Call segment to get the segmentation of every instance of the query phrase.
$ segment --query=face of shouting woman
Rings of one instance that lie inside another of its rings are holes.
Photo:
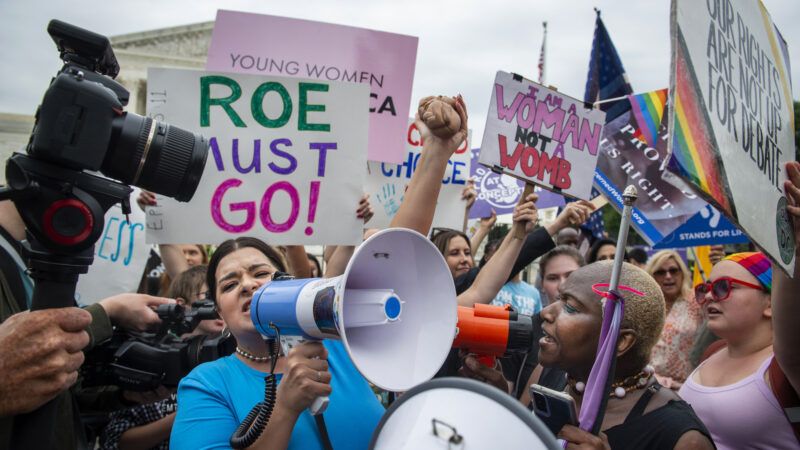
[[[572,374],[581,374],[590,370],[596,353],[601,324],[601,305],[597,295],[592,292],[591,285],[581,273],[574,272],[559,289],[558,301],[553,302],[541,311],[543,337],[539,340],[539,363],[545,367],[554,367],[568,371]]]
[[[271,280],[277,269],[272,261],[260,251],[252,247],[247,247],[236,250],[222,258],[216,270],[215,275],[217,285],[215,294],[218,312],[236,338],[240,340],[253,333],[258,337],[250,316],[250,305],[254,292],[265,283]]]

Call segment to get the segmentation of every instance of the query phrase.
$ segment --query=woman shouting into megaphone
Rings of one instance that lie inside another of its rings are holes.
[[[178,412],[172,432],[170,448],[186,449],[228,447],[231,436],[256,403],[264,399],[265,379],[272,365],[266,343],[254,326],[250,314],[250,304],[257,289],[270,281],[276,272],[286,270],[280,253],[260,240],[246,237],[225,241],[214,253],[209,264],[207,283],[218,310],[237,342],[236,354],[197,367],[180,383],[178,397]],[[277,398],[266,426],[251,448],[323,448],[315,419],[307,410],[316,397],[330,396],[330,405],[324,415],[330,441],[337,448],[365,448],[373,430],[384,410],[364,379],[356,369],[339,340],[299,344],[286,355],[278,357],[274,369],[278,383]],[[358,422],[351,419],[355,416],[360,417]]]
[[[229,448],[231,437],[248,417],[256,404],[265,397],[265,386],[277,379],[276,399],[266,399],[265,404],[272,404],[271,414],[265,415],[263,432],[242,446],[255,449],[320,448],[358,449],[368,447],[370,438],[384,410],[362,375],[358,372],[341,341],[333,340],[301,344],[273,360],[267,344],[251,320],[250,308],[254,293],[279,271],[286,271],[280,253],[262,241],[254,238],[239,238],[223,242],[214,253],[208,265],[207,282],[210,296],[238,344],[235,354],[197,367],[180,383],[178,391],[178,410],[171,436],[170,447],[174,449]],[[425,138],[423,156],[417,171],[423,174],[446,167],[448,159],[466,137],[466,111],[462,100],[429,99],[425,103],[434,111],[421,111],[418,127]],[[427,177],[421,181],[416,173],[405,195],[406,200],[429,195]],[[393,226],[412,228],[427,215],[405,209]],[[317,397],[330,398],[323,420],[309,413],[308,409]],[[440,116],[443,112],[450,114],[444,121]]]

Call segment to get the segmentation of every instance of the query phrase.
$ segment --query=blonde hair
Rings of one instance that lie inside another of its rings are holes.
[[[692,276],[683,260],[677,252],[673,250],[661,250],[652,256],[652,257],[648,262],[645,269],[650,276],[655,277],[654,273],[661,268],[661,267],[667,260],[672,259],[676,262],[683,276],[683,282],[681,288],[681,298],[687,301],[691,301],[693,297],[691,284]]]
[[[632,358],[637,367],[643,367],[650,361],[651,351],[660,338],[664,324],[666,308],[663,293],[658,283],[645,271],[629,263],[623,263],[619,282],[619,286],[627,286],[643,293],[643,297],[624,290],[619,291],[625,300],[624,316],[620,328],[633,330],[636,336],[636,341],[633,347],[623,357]],[[580,272],[582,276],[587,276],[593,282],[606,282],[610,279],[614,261],[600,261],[584,267],[572,274]]]

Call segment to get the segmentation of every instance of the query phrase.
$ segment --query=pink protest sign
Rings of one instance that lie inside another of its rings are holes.
[[[217,16],[208,55],[207,70],[228,72],[318,79],[330,81],[345,81],[369,84],[369,118],[368,159],[374,161],[400,163],[406,152],[404,140],[409,112],[418,38],[409,36],[339,25],[266,15],[219,10]]]

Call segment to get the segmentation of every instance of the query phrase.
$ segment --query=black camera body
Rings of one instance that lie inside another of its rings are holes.
[[[29,156],[70,169],[98,171],[111,178],[183,201],[190,201],[199,182],[207,156],[207,143],[203,137],[123,110],[129,99],[129,91],[112,79],[120,70],[108,38],[53,19],[47,29],[56,44],[65,64],[52,81],[36,114],[36,122],[27,150]]]
[[[86,362],[81,368],[82,386],[87,387],[107,385],[115,385],[127,390],[138,391],[154,390],[159,386],[173,387],[196,366],[232,354],[236,346],[235,339],[229,334],[212,337],[201,335],[195,335],[183,340],[179,337],[194,330],[200,321],[219,318],[211,302],[199,303],[198,301],[188,313],[185,308],[178,304],[160,305],[156,311],[163,323],[157,333],[132,334],[123,332],[116,332],[110,341],[87,353]]]
[[[23,242],[23,252],[32,276],[36,281],[31,310],[74,305],[74,288],[79,274],[86,273],[93,259],[93,247],[103,231],[105,214],[111,206],[120,202],[123,213],[130,213],[130,184],[185,202],[193,197],[203,173],[208,153],[208,144],[203,136],[123,110],[129,99],[129,93],[113,79],[120,70],[107,37],[53,19],[48,26],[48,32],[55,42],[64,65],[51,82],[36,113],[36,120],[25,154],[15,153],[6,163],[7,187],[0,189],[0,198],[13,200],[27,228],[27,241]]]

